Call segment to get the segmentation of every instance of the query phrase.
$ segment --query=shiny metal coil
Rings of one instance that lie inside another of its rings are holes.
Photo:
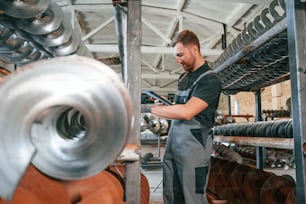
[[[285,76],[289,71],[288,67],[288,54],[287,31],[281,28],[285,27],[286,9],[285,0],[273,0],[267,8],[263,9],[260,15],[256,16],[253,21],[249,22],[242,31],[229,45],[213,64],[212,66],[218,73],[222,82],[222,88],[225,93],[232,94],[238,91],[251,91],[260,89],[262,87],[270,85],[280,78]],[[261,46],[254,49],[254,45],[261,43],[262,42]],[[271,33],[275,35],[269,37],[269,40],[266,40]]]
[[[31,163],[43,173],[54,178],[66,180],[72,180],[92,176],[105,168],[117,158],[126,144],[133,123],[132,108],[130,96],[121,79],[111,68],[93,59],[77,56],[68,56],[34,62],[22,67],[0,81],[0,98],[6,98],[1,102],[0,111],[0,127],[1,131],[0,156],[0,197],[10,200],[20,180],[28,167]]]
[[[28,1],[22,0],[4,0],[0,1],[0,6],[1,10],[8,14],[8,15],[19,18],[28,18],[33,17],[41,13],[46,10],[50,1],[51,0],[26,0]]]
[[[229,45],[216,61],[214,62],[213,67],[217,67],[238,51],[246,46],[251,42],[257,38],[286,17],[286,11],[285,0],[273,0],[269,5],[269,7],[263,10],[260,15],[256,16],[253,21],[247,24],[245,28]]]
[[[49,58],[60,56],[65,56],[77,54],[83,56],[92,57],[92,55],[79,37],[79,33],[73,30],[70,20],[64,17],[64,14],[61,7],[49,0],[12,1],[7,0],[3,1],[0,1],[0,11],[4,13],[0,15],[0,40],[1,44],[0,53],[0,58],[1,58],[8,63],[13,63],[19,66],[39,60]],[[29,45],[27,49],[21,49],[24,44]]]
[[[152,133],[157,134],[167,134],[169,128],[169,124],[167,119],[156,117],[154,114],[150,113],[145,113],[140,121],[141,130],[142,132],[146,130],[147,129],[149,129]]]

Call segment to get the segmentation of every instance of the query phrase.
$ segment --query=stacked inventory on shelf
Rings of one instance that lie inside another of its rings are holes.
[[[258,156],[262,155],[262,147],[273,146],[278,145],[278,148],[283,148],[294,149],[294,153],[296,164],[297,189],[296,191],[298,203],[305,203],[305,172],[303,142],[303,136],[305,132],[303,114],[305,107],[302,100],[305,99],[305,95],[302,91],[305,84],[304,77],[299,70],[304,70],[306,64],[303,50],[305,49],[305,3],[297,1],[272,0],[272,3],[257,16],[246,27],[231,43],[213,65],[214,70],[218,73],[222,81],[222,88],[225,94],[234,94],[243,91],[251,91],[256,93],[256,109],[257,121],[262,120],[261,115],[261,107],[260,90],[265,87],[291,79],[292,104],[297,104],[292,107],[292,122],[291,128],[287,127],[281,128],[281,125],[276,128],[276,124],[254,131],[253,127],[247,132],[243,133],[245,137],[238,136],[244,127],[231,128],[234,126],[229,125],[221,131],[221,127],[216,128],[216,134],[222,133],[222,136],[215,137],[215,141],[220,142],[225,141],[243,144],[249,144],[258,147]],[[280,138],[278,134],[283,134],[286,138]],[[232,136],[223,135],[224,132]],[[265,135],[268,132],[274,135]],[[266,126],[261,123],[257,125]],[[258,134],[263,137],[258,138]],[[275,131],[271,131],[274,127]]]

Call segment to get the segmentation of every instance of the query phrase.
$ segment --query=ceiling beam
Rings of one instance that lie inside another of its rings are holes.
[[[158,28],[148,21],[143,17],[142,18],[142,22],[146,25],[155,33],[162,38],[165,42],[170,43],[171,43],[171,39],[170,39],[161,32]]]
[[[178,11],[182,11],[183,8],[186,2],[186,0],[178,0],[176,7],[177,12]]]
[[[173,88],[169,87],[162,88],[158,86],[151,86],[150,89],[151,90],[158,93],[162,93],[166,94],[171,93],[175,93],[176,91],[176,87]],[[147,88],[143,88],[141,89],[145,89]]]
[[[143,5],[142,6],[142,10],[148,9],[149,8],[152,12],[163,15],[172,15],[174,16],[181,15],[186,18],[199,24],[204,25],[210,24],[212,29],[222,29],[222,23],[220,22],[218,23],[200,16],[194,15],[180,11],[175,10],[177,9],[172,9],[159,7],[159,8],[151,6]],[[108,10],[114,6],[110,3],[108,4],[88,5],[78,5],[64,6],[63,9],[74,9],[80,11],[87,11],[96,12]]]
[[[173,83],[177,84],[177,79],[171,81],[167,83],[165,83],[160,85],[161,88],[165,88],[172,84],[175,84]]]
[[[171,26],[170,24],[167,34],[168,39],[169,38],[172,38],[174,34],[176,28],[178,24],[178,18],[173,18],[175,19],[171,22]],[[163,55],[159,55],[159,57],[158,55],[154,61],[153,66],[156,67],[157,67],[160,62],[161,58],[161,56],[165,56]],[[168,43],[164,42],[162,43],[162,47],[167,46]]]
[[[158,74],[150,73],[142,73],[142,79],[168,79],[177,80],[179,78],[180,74],[171,74],[168,72],[162,72]]]
[[[75,5],[77,4],[70,5],[66,5],[62,6],[63,11],[64,10],[68,9],[69,10],[71,9],[80,11],[85,12],[89,11],[87,12],[97,11],[113,9],[113,4],[111,3],[107,3],[103,4],[83,4]]]
[[[203,50],[206,50],[211,48],[215,46],[221,39],[221,34],[219,35],[219,39],[217,34],[215,37],[215,38],[210,39],[210,41],[206,43],[203,47]],[[209,56],[207,55],[206,55],[204,56]]]
[[[118,46],[114,44],[115,45],[111,45],[93,44],[85,44],[90,51],[92,52],[111,53],[118,53]],[[146,46],[142,46],[141,49],[142,53],[147,54],[173,54],[174,52],[173,48],[171,47],[158,47]],[[219,49],[206,49],[202,51],[202,54],[206,56],[219,56],[221,53],[222,55],[223,50]]]
[[[82,41],[85,41],[96,34],[98,32],[104,28],[113,21],[114,21],[115,17],[114,19],[114,16],[108,19],[108,20],[104,22],[96,28],[94,29],[90,32],[84,36],[82,37]]]
[[[142,83],[146,85],[148,87],[152,87],[153,85],[145,79],[142,78]]]
[[[150,68],[153,72],[158,73],[159,73],[158,69],[149,64],[148,62],[143,59],[141,60],[142,64],[143,64]]]
[[[176,69],[171,71],[170,74],[180,73],[183,69],[181,68],[183,67],[178,67],[180,68],[176,68]]]
[[[223,26],[221,22],[217,22],[210,20],[209,20],[204,17],[196,16],[196,15],[184,12],[181,12],[178,14],[182,15],[186,22],[186,20],[188,20],[194,22],[198,22],[196,23],[206,26],[210,25],[208,26],[212,29],[207,31],[209,31],[210,32],[206,34],[210,34],[214,35],[217,32],[223,30]]]
[[[252,7],[252,4],[249,4],[241,3],[233,10],[231,15],[227,17],[225,25],[226,23],[228,26],[232,26]]]
[[[247,4],[254,4],[269,5],[271,2],[271,0],[231,0],[231,2],[235,2]],[[224,0],[211,0],[214,2],[224,2]]]

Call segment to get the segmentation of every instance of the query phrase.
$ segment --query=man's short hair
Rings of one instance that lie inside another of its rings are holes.
[[[174,38],[171,44],[172,48],[173,47],[178,43],[182,43],[185,47],[185,45],[192,44],[197,46],[199,51],[200,51],[200,45],[199,40],[196,34],[193,32],[189,30],[182,30],[184,31],[179,32]]]

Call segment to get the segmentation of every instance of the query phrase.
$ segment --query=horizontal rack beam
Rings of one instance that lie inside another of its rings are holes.
[[[293,149],[294,147],[294,145],[293,138],[281,138],[261,137],[257,137],[237,136],[222,136],[214,135],[214,142],[229,142],[238,144],[254,146],[267,147],[283,149]]]

